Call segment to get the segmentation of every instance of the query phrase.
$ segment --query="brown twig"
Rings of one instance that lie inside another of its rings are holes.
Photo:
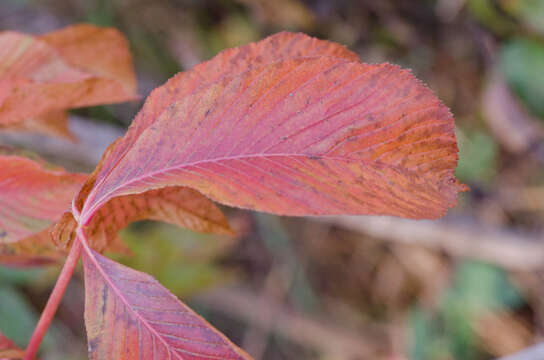
[[[506,229],[498,230],[485,227],[479,224],[470,224],[455,220],[431,221],[416,221],[389,217],[353,216],[319,218],[319,221],[325,222],[354,231],[364,233],[375,238],[408,244],[416,244],[443,251],[452,256],[469,258],[489,262],[513,270],[527,271],[544,268],[544,234],[516,233]]]

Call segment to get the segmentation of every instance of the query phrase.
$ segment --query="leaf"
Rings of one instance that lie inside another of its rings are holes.
[[[13,342],[6,337],[0,332],[0,360],[9,360],[22,359],[24,356],[24,351],[16,346]]]
[[[149,207],[135,206],[124,207],[130,198],[152,202],[161,191],[186,191],[188,187],[224,204],[287,215],[364,214],[385,214],[416,218],[437,218],[455,205],[458,192],[466,189],[454,176],[458,152],[451,113],[431,92],[408,72],[390,64],[370,65],[359,63],[355,55],[343,47],[297,34],[282,33],[257,43],[227,51],[187,72],[179,74],[151,94],[125,136],[110,145],[99,165],[82,188],[75,202],[75,219],[67,219],[86,233],[94,226],[110,221],[103,231],[109,234]],[[150,276],[127,268],[103,257],[90,248],[86,238],[82,237],[86,290],[86,321],[91,359],[167,358],[196,359],[244,359],[248,357],[208,324],[187,308]],[[195,205],[184,202],[185,209],[194,212]],[[91,246],[100,248],[103,243],[90,240]],[[155,214],[163,219],[168,211]],[[160,207],[151,207],[152,214]]]
[[[66,129],[66,119],[62,112],[69,108],[125,101],[135,99],[135,83],[131,57],[126,40],[117,30],[86,25],[76,25],[42,36],[37,37],[9,31],[0,33],[0,128],[12,127],[39,130],[46,128],[48,132],[63,133]],[[35,123],[39,120],[46,122],[55,121],[42,127]]]
[[[19,155],[6,155],[0,154],[0,210],[0,243],[14,243],[47,229],[52,223],[60,218],[64,211],[68,209],[73,198],[87,177],[85,174],[67,172],[60,168],[53,167],[41,161],[35,161]]]
[[[105,159],[83,208],[82,215],[87,221],[108,199],[171,185],[181,185],[195,188],[212,199],[228,205],[287,215],[384,214],[415,218],[438,218],[456,203],[457,192],[464,189],[454,177],[457,155],[453,118],[446,107],[408,72],[389,64],[369,65],[328,57],[307,57],[282,61],[254,68],[238,75],[224,77],[185,96],[172,95],[166,110],[159,99],[156,109],[160,112],[152,112],[154,96],[136,118],[130,130]]]
[[[358,61],[358,56],[345,47],[338,44],[313,38],[301,33],[294,33],[282,32],[255,43],[251,43],[245,46],[225,50],[209,61],[197,65],[190,71],[178,73],[162,86],[154,90],[148,97],[141,110],[136,116],[123,140],[112,146],[111,153],[112,158],[120,158],[149,125],[149,118],[160,114],[168,108],[173,102],[190,94],[198,88],[214,82],[223,76],[244,73],[248,68],[261,66],[279,61],[297,57],[328,56],[345,59],[351,61]],[[105,167],[99,171],[109,173],[115,162],[104,161],[108,156],[104,156],[100,165]],[[93,175],[88,183],[94,181]]]
[[[132,222],[140,220],[157,220],[177,225],[195,231],[222,234],[232,234],[231,230],[225,217],[219,208],[212,202],[193,189],[181,187],[166,187],[161,189],[151,190],[141,194],[113,198],[101,208],[91,222],[85,228],[89,238],[89,242],[95,250],[101,252],[107,249],[112,250],[112,244],[122,244],[122,240],[117,236],[118,232]],[[56,242],[62,249],[67,249],[75,237],[75,231],[77,223],[69,212],[57,225],[53,235]]]
[[[196,231],[224,234],[230,234],[231,230],[226,219],[220,209],[211,201],[196,191],[188,188],[178,187],[171,187],[167,189],[154,190],[130,196],[114,198],[104,205],[93,221],[85,226],[87,232],[91,235],[87,240],[94,249],[101,252],[107,249],[117,253],[128,253],[129,251],[118,236],[118,232],[131,222],[141,220],[156,220],[170,223]],[[53,240],[60,249],[68,249],[74,239],[78,223],[71,212],[67,212],[55,226],[52,235]],[[79,194],[86,193],[92,189],[93,183],[92,178],[101,168],[101,162],[82,189]],[[104,157],[108,156],[112,150],[121,139],[120,137],[105,150]]]
[[[218,208],[204,196],[194,190],[182,187],[171,187],[166,190],[154,190],[140,194],[134,194],[127,198],[119,197],[112,200],[96,214],[95,219],[88,225],[91,245],[95,250],[102,251],[106,245],[114,239],[118,231],[133,221],[144,219],[161,220],[197,231],[223,234],[231,232],[226,220]],[[191,72],[181,73],[169,80],[164,86],[157,89],[150,95],[143,109],[137,116],[142,117],[144,113],[164,111],[175,96],[186,95],[204,83],[213,82],[223,75],[243,72],[248,66],[269,63],[290,57],[323,54],[355,60],[357,56],[342,46],[313,38],[300,34],[280,33],[259,43],[224,51],[213,60],[199,65]],[[102,158],[107,159],[113,153],[118,157],[144,128],[139,128],[139,121],[134,121],[127,134],[110,146]],[[59,243],[69,244],[72,239],[76,224],[66,225],[62,223],[58,226],[64,228],[56,233],[65,240],[58,240]],[[95,175],[104,170],[102,166],[111,164],[103,160],[95,171],[79,195],[79,199],[84,199],[87,193],[93,188]],[[61,235],[63,231],[72,235]]]
[[[176,299],[172,294],[149,275],[130,269],[110,260],[87,248],[83,255],[86,294],[85,315],[89,346],[89,359],[185,359],[249,359],[251,358],[203,319]]]
[[[520,38],[509,41],[502,47],[500,54],[500,67],[504,74],[508,84],[515,92],[527,105],[530,110],[536,115],[544,119],[544,47],[541,42]]]
[[[67,172],[60,168],[51,166],[40,160],[35,160],[16,154],[11,150],[0,150],[0,215],[0,264],[21,267],[36,266],[54,263],[65,255],[64,251],[59,251],[51,240],[50,233],[53,223],[60,219],[64,211],[68,209],[72,200],[87,177],[83,174]]]
[[[130,53],[128,41],[117,29],[109,27],[103,28],[88,24],[78,24],[37,37],[56,50],[65,61],[72,66],[96,77],[98,83],[93,93],[87,94],[82,103],[93,105],[126,101],[137,98],[136,93],[136,79],[133,67],[132,57]]]

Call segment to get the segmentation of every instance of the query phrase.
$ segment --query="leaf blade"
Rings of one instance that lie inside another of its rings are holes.
[[[356,54],[337,44],[312,38],[303,34],[280,33],[264,40],[262,42],[224,51],[212,60],[196,66],[194,70],[176,75],[163,86],[153,91],[137,118],[142,118],[150,114],[163,113],[168,107],[174,96],[185,96],[199,87],[212,82],[227,74],[243,72],[247,67],[270,63],[289,58],[313,55],[325,55],[354,60],[358,58]],[[198,192],[180,186],[176,191],[181,197],[176,211],[185,211],[185,218],[162,212],[161,216],[157,210],[148,213],[145,218],[169,222],[194,230],[207,232],[226,233],[230,232],[227,222],[213,203]],[[134,121],[125,136],[119,139],[109,147],[99,165],[79,195],[76,204],[80,210],[84,200],[95,184],[96,176],[100,173],[106,173],[112,170],[112,163],[105,160],[123,156],[124,152],[130,147],[131,142],[138,138],[146,127],[141,127],[139,121]],[[128,222],[144,218],[132,210],[130,216],[126,219],[117,224],[114,231],[108,231],[107,239],[111,239],[119,228],[124,227]],[[99,240],[91,235],[89,240],[92,247],[96,250],[101,251],[108,240]],[[137,195],[133,193],[129,196],[136,200],[144,198],[149,200],[153,197],[141,192]],[[119,197],[108,201],[104,206],[112,207],[110,202],[128,202]],[[94,220],[88,226],[92,228],[103,227],[99,221]],[[108,216],[100,216],[101,210],[95,216],[107,220]],[[155,199],[161,204],[171,206],[160,201],[160,197]],[[186,193],[192,193],[191,199],[187,199]],[[149,192],[159,192],[159,188]],[[207,219],[203,211],[209,215]]]
[[[116,263],[102,256],[87,247],[83,257],[85,273],[86,298],[85,317],[89,343],[89,359],[111,358],[116,359],[149,359],[153,358],[192,359],[249,359],[248,355],[231,342],[199,316],[175,298],[172,294],[149,275],[141,273]]]
[[[197,191],[186,187],[166,187],[160,189],[150,190],[143,193],[113,198],[100,208],[93,220],[85,227],[89,243],[94,250],[101,252],[108,250],[119,250],[122,241],[118,236],[118,232],[132,222],[142,220],[151,220],[160,221],[176,225],[180,227],[200,232],[222,234],[233,234],[227,221],[221,210],[212,202]],[[78,224],[69,212],[56,226],[53,235],[54,240],[61,249],[68,249],[75,236],[75,231]]]
[[[155,118],[165,111],[176,98],[182,98],[190,94],[198,88],[213,83],[223,76],[239,74],[252,67],[264,65],[292,58],[315,56],[327,56],[345,59],[351,61],[358,61],[358,56],[343,46],[332,42],[321,40],[299,33],[280,32],[259,42],[231,49],[224,50],[212,59],[196,66],[192,70],[179,73],[170,79],[162,86],[154,90],[148,97],[141,110],[136,116],[125,136],[117,142],[103,158],[87,184],[93,183],[96,176],[109,173],[115,165],[115,161],[107,161],[108,157],[115,159],[122,158],[132,143],[138,138],[148,125],[147,122],[150,117]],[[77,205],[81,208],[87,194],[79,196]]]
[[[33,235],[46,229],[55,221],[59,219],[63,212],[69,208],[72,199],[87,178],[85,174],[67,172],[60,168],[51,169],[46,163],[32,160],[22,156],[0,154],[0,167],[2,171],[0,175],[0,243],[13,243]]]

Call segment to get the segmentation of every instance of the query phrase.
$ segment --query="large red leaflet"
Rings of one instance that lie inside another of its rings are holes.
[[[226,75],[233,75],[242,73],[251,67],[260,66],[291,58],[314,56],[327,56],[345,59],[351,61],[358,61],[358,56],[344,46],[310,37],[301,33],[294,33],[281,32],[258,42],[235,48],[225,50],[211,60],[195,66],[191,71],[181,72],[169,80],[162,86],[154,90],[147,98],[142,109],[136,116],[129,129],[123,138],[118,140],[104,156],[99,166],[87,184],[93,186],[96,175],[108,174],[116,164],[116,159],[121,158],[146,128],[175,101],[188,95],[198,88],[211,83]],[[87,192],[83,191],[78,198],[78,208],[86,200]]]
[[[437,218],[456,203],[457,192],[462,189],[454,177],[457,155],[453,120],[447,108],[409,73],[392,65],[370,65],[347,62],[341,59],[320,57],[288,60],[256,68],[241,74],[224,78],[174,102],[166,111],[149,118],[137,118],[136,128],[146,121],[150,123],[120,158],[107,158],[116,165],[109,172],[101,171],[81,213],[88,217],[110,198],[174,184],[192,187],[217,201],[230,205],[288,215],[365,214],[384,214],[415,218]]]
[[[70,173],[40,161],[17,155],[10,150],[0,152],[0,264],[12,266],[34,266],[46,264],[56,261],[64,255],[54,245],[49,234],[53,223],[61,218],[63,212],[70,208],[71,201],[87,178],[85,174]]]
[[[85,315],[89,347],[90,360],[115,359],[131,360],[154,359],[176,359],[183,360],[210,359],[251,359],[248,355],[234,345],[223,335],[181,302],[165,288],[149,275],[130,269],[110,260],[87,248],[83,255],[86,291]]]
[[[383,214],[414,218],[438,218],[455,205],[458,192],[466,188],[456,180],[457,149],[453,119],[448,109],[423,85],[408,72],[390,64],[370,65],[359,63],[353,54],[342,47],[298,34],[282,33],[258,43],[225,52],[190,71],[177,76],[151,94],[126,135],[111,147],[79,195],[74,210],[82,226],[90,225],[101,209],[113,199],[142,194],[172,186],[193,188],[214,200],[229,205],[287,215]],[[198,322],[197,330],[192,326],[180,326],[180,322],[193,324],[198,318],[147,275],[138,273],[108,260],[90,250],[83,237],[87,296],[86,322],[91,359],[102,359],[107,354],[116,359],[144,359],[156,353],[157,358],[202,359],[244,359],[245,355],[207,324]],[[124,341],[111,342],[120,336]]]
[[[152,116],[165,110],[176,98],[185,96],[199,87],[212,82],[225,75],[244,72],[248,67],[266,64],[293,57],[323,55],[356,61],[359,57],[343,46],[320,40],[301,34],[279,33],[260,42],[224,51],[212,60],[196,66],[192,71],[179,73],[162,86],[153,91],[125,136],[117,141],[109,147],[99,165],[79,195],[78,207],[80,208],[88,192],[92,189],[96,175],[110,171],[115,163],[106,159],[120,157],[139,136],[148,124],[137,119]],[[205,197],[193,190],[180,187],[176,189],[171,188],[168,192],[171,199],[177,196],[179,205],[175,211],[182,214],[177,216],[165,215],[163,211],[154,211],[152,215],[147,210],[147,218],[160,219],[199,231],[222,233],[228,232],[228,226],[219,210]],[[95,217],[101,217],[100,212],[113,211],[114,216],[104,216],[107,224],[100,224],[95,219],[88,227],[95,227],[108,225],[107,238],[111,239],[121,227],[141,216],[141,209],[133,208],[135,202],[153,202],[161,199],[151,193],[144,193],[140,191],[133,194],[131,200],[120,197],[114,200],[122,206],[107,202]],[[91,247],[101,249],[105,242],[96,240],[103,237],[91,238]],[[160,207],[171,207],[172,201],[159,201]],[[70,232],[75,228],[67,227]]]

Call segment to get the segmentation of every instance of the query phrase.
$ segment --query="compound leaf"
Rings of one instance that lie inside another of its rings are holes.
[[[351,61],[358,61],[358,56],[342,45],[310,37],[301,33],[295,33],[281,32],[258,42],[235,48],[225,50],[209,61],[199,64],[189,71],[179,73],[166,82],[163,86],[156,88],[148,97],[141,110],[136,116],[125,136],[117,142],[103,158],[99,167],[88,182],[92,186],[98,172],[104,174],[109,173],[116,164],[115,160],[121,158],[150,124],[172,104],[194,92],[197,88],[210,84],[225,76],[243,73],[252,67],[257,67],[292,58],[315,56],[327,56],[345,59]],[[79,195],[79,207],[85,199],[87,192]],[[112,161],[107,161],[107,157],[111,157]]]
[[[135,192],[128,196],[115,197],[104,204],[87,226],[91,246],[96,250],[100,251],[115,238],[118,231],[132,221],[144,219],[160,220],[198,231],[224,234],[231,232],[227,222],[219,209],[209,200],[197,191],[184,187],[169,187],[166,189],[146,190]],[[327,55],[357,61],[357,56],[343,46],[309,37],[303,34],[280,33],[258,43],[224,51],[212,60],[196,66],[192,71],[180,73],[151,93],[137,119],[153,116],[164,111],[176,97],[185,96],[197,88],[210,83],[227,74],[241,73],[249,67],[270,63],[289,58],[314,55]],[[109,158],[114,159],[123,153],[145,128],[142,124],[143,119],[134,121],[126,135],[110,146],[104,155],[103,159],[78,197],[84,200],[87,193],[92,190],[96,174],[111,170],[112,162],[104,160]],[[75,225],[65,226],[61,224],[64,228],[61,232],[73,232]],[[59,235],[64,239],[64,243],[73,236]]]
[[[89,242],[99,251],[119,228],[142,214],[175,223],[200,209],[210,208],[204,196],[228,205],[286,215],[383,214],[414,218],[438,218],[457,202],[457,193],[466,189],[454,176],[458,152],[451,113],[431,92],[408,72],[390,64],[369,65],[358,62],[357,57],[343,47],[299,34],[282,33],[257,43],[224,52],[213,59],[175,77],[151,94],[126,134],[109,147],[99,165],[79,193],[75,203],[76,217],[68,220],[100,240]],[[112,358],[247,359],[247,355],[181,303],[150,276],[122,266],[97,254],[83,238],[87,297],[85,314],[91,359]],[[153,203],[167,192],[190,192],[198,201],[173,202],[172,210],[164,211]],[[168,215],[181,210],[182,216]]]

